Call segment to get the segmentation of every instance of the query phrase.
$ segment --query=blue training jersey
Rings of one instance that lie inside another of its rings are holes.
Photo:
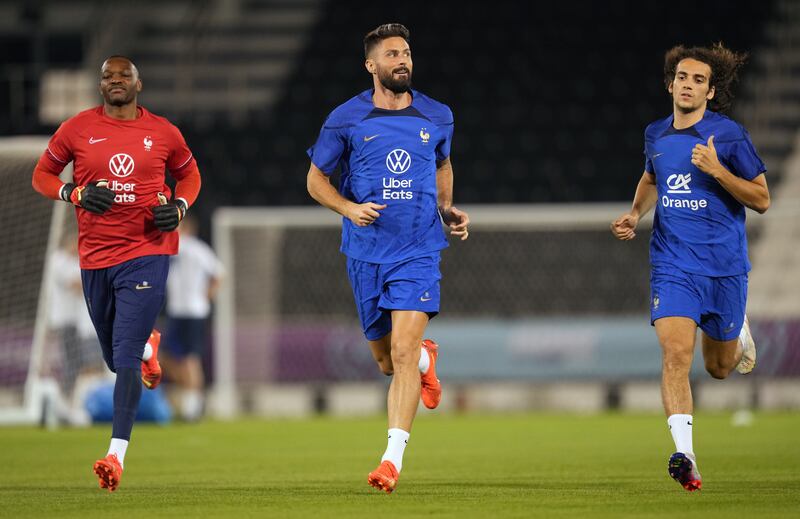
[[[370,202],[387,205],[375,222],[365,227],[358,227],[347,218],[343,218],[341,251],[350,258],[373,263],[392,263],[438,251],[448,246],[437,207],[436,163],[449,157],[453,128],[452,111],[446,106],[412,89],[413,101],[409,107],[399,110],[388,110],[375,107],[372,100],[373,90],[369,89],[334,109],[325,121],[316,142],[307,152],[313,164],[328,176],[339,166],[341,170],[339,191],[343,197],[360,204]]]
[[[702,120],[691,127],[680,130],[674,128],[672,115],[649,125],[645,132],[645,171],[655,175],[658,196],[650,245],[651,265],[673,267],[689,273],[715,277],[739,275],[750,271],[745,228],[745,207],[732,196],[711,176],[701,171],[691,163],[692,150],[697,143],[706,145],[710,136],[714,136],[714,143],[720,163],[733,174],[749,181],[767,170],[756,152],[749,135],[741,125],[722,115],[706,110]]]

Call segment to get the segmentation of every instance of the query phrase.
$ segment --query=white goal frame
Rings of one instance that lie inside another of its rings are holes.
[[[45,255],[41,260],[43,272],[41,285],[39,291],[28,370],[24,386],[21,406],[0,408],[0,425],[17,425],[37,423],[48,417],[43,416],[46,402],[56,399],[59,390],[56,384],[44,380],[42,376],[43,356],[47,332],[49,307],[49,289],[52,273],[46,266],[47,261],[55,251],[61,238],[68,207],[65,203],[53,202],[49,232]],[[48,145],[48,138],[39,136],[0,138],[0,156],[18,156],[28,158],[38,158]],[[72,178],[72,164],[70,163],[62,174],[62,178]]]
[[[214,318],[214,383],[209,396],[209,412],[219,419],[230,419],[239,415],[239,390],[236,385],[234,336],[235,316],[235,268],[236,253],[231,234],[233,229],[268,229],[274,232],[275,241],[271,249],[277,253],[282,230],[296,228],[336,228],[342,225],[342,217],[324,207],[313,207],[255,208],[222,207],[215,211],[212,222],[213,246],[219,258],[226,267],[226,278],[218,293]],[[571,231],[607,229],[612,221],[630,208],[628,203],[596,203],[590,204],[485,205],[469,205],[461,207],[468,212],[471,219],[470,228],[474,231],[522,228],[532,230],[557,230],[562,229]],[[652,215],[641,221],[641,229],[651,228]],[[339,254],[337,250],[330,250],[329,254]],[[267,263],[275,258],[263,258]]]
[[[219,290],[214,320],[214,382],[209,395],[209,413],[218,418],[227,419],[237,416],[240,412],[241,388],[237,386],[235,340],[235,279],[238,274],[234,268],[237,253],[232,236],[233,229],[269,229],[269,243],[259,249],[259,261],[278,261],[283,230],[302,228],[310,229],[339,228],[343,218],[326,208],[312,206],[276,208],[255,207],[245,208],[225,207],[217,210],[213,216],[212,226],[214,248],[222,262],[227,266],[227,278]],[[481,231],[520,229],[535,231],[610,231],[611,222],[630,209],[630,202],[613,203],[549,204],[521,205],[469,205],[461,207],[470,214],[473,239],[479,239]],[[748,227],[765,229],[776,225],[783,226],[786,220],[800,218],[800,200],[783,200],[763,216],[748,210]],[[639,224],[640,233],[639,240],[647,240],[652,226],[652,210]],[[760,272],[769,267],[756,262],[752,274]],[[323,253],[340,254],[335,249]],[[759,251],[751,248],[751,257]],[[277,292],[265,296],[276,297]]]

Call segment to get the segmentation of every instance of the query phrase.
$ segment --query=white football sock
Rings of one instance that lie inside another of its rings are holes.
[[[430,354],[426,348],[422,347],[420,354],[419,366],[419,370],[421,374],[425,374],[428,370],[430,366]]]
[[[152,356],[153,352],[152,346],[148,343],[146,343],[142,357],[142,360],[145,362],[149,361]]]
[[[116,438],[112,438],[109,449],[107,454],[115,454],[120,464],[124,469],[124,459],[125,455],[129,442],[129,441]]]
[[[388,460],[394,464],[394,465],[399,473],[402,467],[402,460],[405,448],[409,439],[410,433],[398,428],[392,428],[388,430],[388,439],[387,448],[381,460],[382,461]]]
[[[743,355],[748,346],[748,343],[752,343],[752,337],[748,337],[748,334],[745,326],[742,326],[738,339],[738,349],[742,352],[742,356]]]
[[[684,414],[676,414],[669,416],[668,421],[669,428],[675,444],[677,452],[681,452],[685,454],[693,454],[692,425],[693,420],[692,415]]]

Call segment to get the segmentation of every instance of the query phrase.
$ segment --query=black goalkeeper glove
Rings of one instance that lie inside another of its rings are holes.
[[[159,205],[153,207],[152,210],[156,227],[163,232],[167,232],[175,230],[178,226],[180,222],[184,217],[187,209],[183,200],[177,199],[169,203],[166,198],[162,193],[158,193]]]
[[[95,214],[103,214],[111,207],[115,199],[116,194],[112,190],[108,189],[108,180],[102,179],[83,186],[77,186],[72,183],[65,184],[62,188],[60,195],[63,200],[68,201]]]

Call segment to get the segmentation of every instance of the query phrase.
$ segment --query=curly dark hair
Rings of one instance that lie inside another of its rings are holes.
[[[405,26],[399,23],[387,23],[379,26],[365,35],[364,40],[364,45],[365,57],[369,57],[370,52],[383,40],[392,37],[400,37],[410,44],[410,32]]]
[[[737,53],[725,47],[720,41],[709,47],[694,47],[688,48],[681,45],[677,45],[666,52],[664,63],[664,81],[667,88],[674,80],[678,63],[684,59],[691,58],[706,64],[711,68],[711,76],[709,80],[709,88],[715,88],[714,97],[707,103],[710,110],[724,113],[729,109],[733,99],[732,86],[738,79],[738,70],[746,62],[748,55],[744,53]]]

